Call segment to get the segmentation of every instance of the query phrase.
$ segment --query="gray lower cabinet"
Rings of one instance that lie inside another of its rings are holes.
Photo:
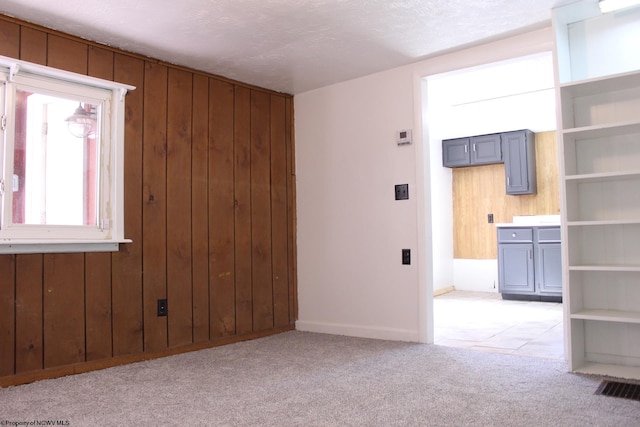
[[[536,274],[538,286],[541,294],[562,294],[562,288],[561,243],[539,243],[536,255],[538,261]]]
[[[499,279],[499,289],[502,294],[534,294],[535,290],[534,274],[533,243],[511,243],[499,245]]]
[[[499,291],[505,299],[525,299],[559,301],[562,296],[560,233],[560,227],[498,227],[498,249]]]

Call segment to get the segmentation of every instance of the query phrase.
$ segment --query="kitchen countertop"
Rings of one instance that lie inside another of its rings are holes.
[[[533,227],[556,226],[560,226],[560,215],[527,215],[523,216],[513,216],[513,222],[509,223],[496,223],[495,226],[499,228],[516,227]]]

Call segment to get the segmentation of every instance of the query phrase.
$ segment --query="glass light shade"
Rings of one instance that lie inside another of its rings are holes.
[[[72,115],[66,119],[69,132],[74,136],[79,138],[83,138],[88,136],[94,129],[95,121],[87,111],[80,105],[76,109],[73,115]]]

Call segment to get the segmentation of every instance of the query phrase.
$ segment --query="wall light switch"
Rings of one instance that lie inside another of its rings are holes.
[[[398,185],[395,185],[395,200],[405,200],[409,199],[408,184],[402,184]]]

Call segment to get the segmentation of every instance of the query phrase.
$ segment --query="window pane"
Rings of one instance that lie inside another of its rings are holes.
[[[96,124],[100,106],[17,89],[16,94],[16,126],[14,150],[13,205],[12,219],[14,224],[49,225],[97,225],[98,165],[99,154],[97,150],[99,133]]]

